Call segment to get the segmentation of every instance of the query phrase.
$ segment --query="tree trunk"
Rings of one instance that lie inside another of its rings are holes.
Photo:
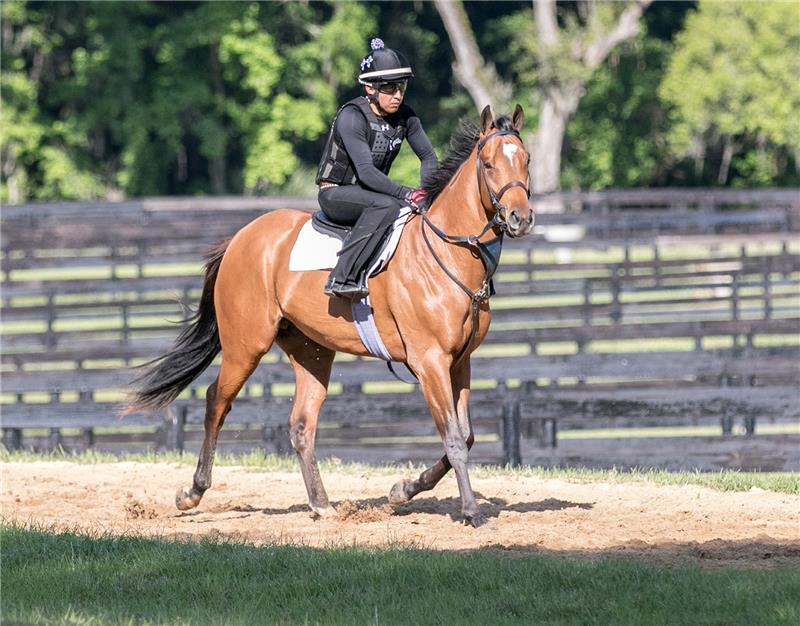
[[[543,92],[539,112],[539,123],[537,132],[528,139],[527,144],[532,160],[532,192],[539,194],[557,191],[560,187],[561,154],[568,121],[575,111],[579,101],[582,85],[573,85],[570,94],[563,94],[553,86]]]
[[[734,144],[732,136],[726,135],[724,139],[724,145],[720,167],[718,174],[718,185],[725,185],[727,181],[730,167],[734,151]]]
[[[535,0],[532,13],[536,24],[538,39],[537,59],[540,79],[539,91],[540,113],[538,129],[534,136],[526,140],[532,160],[533,191],[540,193],[557,191],[560,187],[561,151],[568,120],[576,111],[586,80],[616,46],[635,37],[639,30],[639,21],[644,10],[653,0],[629,0],[615,22],[609,25],[604,23],[594,2],[583,3],[578,7],[583,13],[586,26],[567,30],[559,27],[555,0]],[[442,19],[456,57],[453,70],[460,83],[468,91],[479,111],[488,103],[498,106],[506,106],[511,96],[510,85],[497,76],[494,66],[483,60],[461,0],[435,0],[436,7]],[[564,67],[570,64],[574,67],[565,71]]]
[[[209,175],[211,186],[211,190],[212,194],[219,195],[225,194],[227,190],[225,181],[227,165],[225,154],[209,158],[208,164],[209,168]]]
[[[505,82],[498,76],[494,66],[485,62],[481,55],[468,17],[461,1],[445,0],[435,0],[435,5],[445,26],[456,59],[453,65],[453,71],[458,80],[470,95],[478,111],[482,110],[487,104],[491,104],[496,113],[506,112],[511,94],[511,85]]]

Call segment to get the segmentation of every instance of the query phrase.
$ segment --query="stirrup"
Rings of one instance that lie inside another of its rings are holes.
[[[350,300],[361,300],[370,293],[366,285],[349,283],[338,283],[333,279],[329,279],[323,290],[326,295],[340,297]]]

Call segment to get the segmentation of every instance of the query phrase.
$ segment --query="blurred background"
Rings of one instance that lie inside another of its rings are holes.
[[[407,54],[415,73],[407,94],[442,158],[461,117],[476,120],[487,103],[501,114],[522,103],[537,213],[532,235],[505,241],[487,341],[473,354],[471,412],[477,443],[470,456],[477,463],[578,467],[783,471],[800,469],[800,11],[792,2],[559,2],[2,2],[1,235],[2,443],[9,450],[196,451],[202,440],[205,390],[219,369],[215,362],[164,413],[116,417],[138,366],[166,352],[200,293],[203,251],[267,211],[284,207],[316,209],[315,169],[332,119],[341,104],[358,94],[357,71],[372,36]],[[427,462],[441,455],[441,443],[418,389],[395,380],[381,361],[338,355],[317,441],[321,457],[374,462]],[[292,453],[285,424],[295,394],[293,371],[280,351],[271,350],[241,393],[221,435],[220,451]],[[393,166],[392,177],[412,187],[418,183],[419,161],[405,148]]]
[[[404,52],[416,71],[407,95],[442,157],[459,117],[473,117],[487,102],[506,113],[519,101],[527,112],[525,139],[534,157],[534,184],[537,191],[666,186],[776,187],[799,184],[800,139],[800,19],[796,2],[415,2],[2,2],[2,201],[117,199],[158,195],[309,195],[314,192],[313,175],[329,125],[339,105],[358,93],[357,68],[373,35]],[[392,172],[398,180],[412,185],[419,173],[415,157],[406,150]]]

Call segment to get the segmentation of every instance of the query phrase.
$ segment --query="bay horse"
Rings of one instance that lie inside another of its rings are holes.
[[[477,504],[467,471],[468,452],[475,440],[469,415],[470,355],[486,336],[490,324],[489,281],[498,261],[488,252],[491,236],[498,254],[503,232],[514,238],[531,232],[534,216],[529,204],[529,156],[519,136],[525,117],[519,104],[511,117],[495,118],[489,106],[482,111],[480,126],[464,124],[451,141],[451,151],[427,186],[430,207],[410,216],[389,266],[369,280],[371,303],[377,328],[393,360],[405,363],[417,378],[443,443],[445,455],[413,480],[401,480],[391,488],[389,501],[396,505],[434,487],[451,467],[455,470],[465,521],[477,528],[487,521]],[[289,255],[299,231],[311,215],[283,208],[260,216],[208,253],[200,305],[170,351],[149,364],[128,399],[124,413],[159,410],[167,405],[222,353],[220,371],[207,391],[203,441],[192,485],[178,491],[175,502],[180,511],[196,507],[210,484],[218,434],[238,392],[274,343],[286,353],[297,377],[294,401],[289,421],[290,440],[297,454],[311,510],[320,517],[335,514],[321,479],[315,455],[315,439],[319,412],[326,395],[336,351],[369,357],[353,323],[350,302],[323,294],[327,271],[290,272]]]

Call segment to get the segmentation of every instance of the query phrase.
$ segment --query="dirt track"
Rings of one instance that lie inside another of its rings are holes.
[[[330,496],[339,511],[339,519],[313,519],[307,508],[305,490],[299,473],[280,473],[240,467],[219,467],[214,470],[214,485],[196,510],[181,514],[173,505],[175,489],[190,483],[193,468],[183,465],[122,463],[97,465],[41,462],[1,464],[0,511],[4,519],[94,532],[127,533],[184,539],[227,536],[257,544],[287,542],[312,546],[401,544],[444,550],[469,550],[489,547],[516,552],[578,556],[592,558],[613,555],[634,555],[663,565],[692,562],[707,566],[731,565],[749,567],[800,566],[800,496],[754,490],[744,493],[720,492],[693,486],[660,486],[644,483],[575,483],[554,479],[497,477],[472,480],[483,510],[490,515],[494,529],[463,527],[455,478],[447,476],[435,490],[393,510],[385,497],[398,476],[343,473],[328,473],[323,476]]]

